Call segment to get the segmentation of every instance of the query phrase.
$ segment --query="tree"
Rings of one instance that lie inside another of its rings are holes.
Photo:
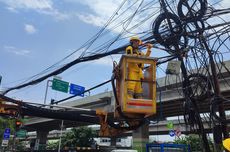
[[[94,144],[94,140],[93,138],[97,136],[96,131],[92,130],[92,128],[86,127],[80,127],[78,128],[72,128],[70,132],[66,133],[66,134],[62,139],[62,148],[67,147],[89,147]]]
[[[16,120],[15,118],[1,117],[0,118],[0,139],[1,143],[3,139],[3,135],[4,133],[6,128],[9,128],[10,130],[10,134],[13,135],[14,135],[16,130],[15,131],[16,124]],[[18,140],[15,140],[15,137],[14,139],[10,138],[9,143],[8,145],[10,145],[4,149],[6,150],[10,150],[15,149],[18,151],[26,149],[25,148],[25,144]]]
[[[15,130],[15,119],[10,119],[2,118],[1,116],[0,121],[0,140],[4,139],[3,138],[3,135],[6,128],[10,128],[11,132],[11,134],[14,134]]]
[[[59,141],[56,141],[52,142],[48,142],[47,147],[46,145],[46,150],[57,150],[58,148]]]

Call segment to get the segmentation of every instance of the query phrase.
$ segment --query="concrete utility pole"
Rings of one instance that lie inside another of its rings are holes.
[[[221,97],[221,93],[218,79],[217,74],[216,67],[213,56],[212,52],[209,48],[207,43],[203,37],[202,40],[202,41],[208,53],[210,60],[212,76],[214,87],[214,92],[215,96],[220,97]],[[222,100],[218,101],[218,109],[219,115],[222,120],[226,120],[226,116]],[[221,122],[221,128],[224,139],[228,138],[227,124],[225,122]],[[221,143],[223,142],[221,141],[216,141],[214,140],[215,144],[217,149],[215,150],[220,151],[221,151],[222,147]],[[219,136],[223,137],[220,134],[215,132],[213,128],[213,133],[214,139],[217,139],[218,135]],[[214,128],[217,127],[214,123]]]
[[[206,152],[210,152],[210,149],[206,133],[205,134],[204,128],[200,115],[199,109],[197,104],[196,101],[190,98],[189,95],[192,94],[192,91],[190,87],[187,87],[189,83],[187,70],[186,69],[185,65],[183,61],[183,56],[182,58],[179,54],[178,56],[178,60],[181,61],[181,68],[183,76],[185,80],[185,81],[182,82],[183,92],[185,96],[185,99],[190,99],[192,104],[193,108],[196,109],[194,112],[195,117],[197,121],[198,122],[196,122],[200,131],[201,137],[202,135],[203,144],[205,151]],[[185,101],[188,102],[190,101]],[[179,51],[179,48],[178,49]]]

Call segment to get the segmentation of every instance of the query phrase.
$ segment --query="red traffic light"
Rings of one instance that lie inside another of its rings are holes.
[[[16,121],[15,125],[16,123],[16,126],[21,126],[22,124],[22,122],[20,121]]]

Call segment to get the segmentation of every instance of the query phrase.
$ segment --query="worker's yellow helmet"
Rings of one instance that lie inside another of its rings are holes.
[[[223,141],[223,145],[226,150],[230,151],[230,138],[228,138]]]
[[[136,41],[134,40],[139,41],[139,45],[143,44],[142,43],[141,39],[139,37],[135,36],[134,36],[130,38],[130,42],[134,41]]]

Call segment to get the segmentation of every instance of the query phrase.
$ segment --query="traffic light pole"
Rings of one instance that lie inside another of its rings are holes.
[[[0,74],[0,84],[1,86],[2,77]]]
[[[61,127],[60,138],[58,148],[58,152],[60,152],[61,148],[61,144],[62,136],[63,126],[64,120],[62,120]]]
[[[16,130],[15,130],[13,138],[13,148],[12,146],[14,152],[15,150],[16,152]]]
[[[51,80],[47,80],[46,88],[44,100],[44,104],[46,104],[46,102],[48,91],[49,83],[53,81]]]

